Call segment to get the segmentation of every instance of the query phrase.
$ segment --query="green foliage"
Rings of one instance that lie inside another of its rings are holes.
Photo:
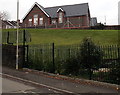
[[[44,62],[44,71],[51,73],[54,73],[53,69],[54,71],[53,64],[52,62]]]
[[[88,70],[90,77],[89,78],[91,79],[93,73],[93,69],[94,70],[100,69],[98,68],[100,67],[103,56],[103,54],[101,50],[96,46],[90,38],[85,38],[83,41],[82,45],[81,43],[80,53],[80,57],[81,65],[83,68]]]
[[[118,62],[113,62],[115,63],[111,63],[115,65],[113,66],[112,67],[109,74],[110,80],[109,82],[117,84],[120,84],[120,63]],[[116,80],[116,81],[115,82],[115,80]]]
[[[74,58],[70,58],[65,61],[64,66],[65,71],[63,72],[68,75],[70,74],[73,75],[78,75],[79,73],[79,67],[80,69],[79,60],[77,58],[73,57]]]
[[[99,24],[93,27],[90,28],[92,29],[96,29],[103,30],[105,28],[104,24],[100,23]]]

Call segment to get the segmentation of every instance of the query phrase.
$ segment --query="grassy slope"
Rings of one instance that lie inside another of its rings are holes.
[[[108,45],[109,44],[117,44],[118,38],[118,31],[116,30],[72,30],[56,29],[57,30],[53,29],[27,29],[31,34],[32,38],[32,42],[29,43],[31,44],[35,44],[46,43],[50,43],[54,42],[57,45],[64,45],[75,44],[80,43],[83,39],[83,38],[87,37],[91,37],[95,43],[100,44]]]
[[[118,31],[112,30],[103,30],[105,31],[101,30],[56,30],[48,29],[50,30],[44,29],[45,30],[39,29],[33,30],[31,29],[29,30],[32,36],[32,42],[30,44],[46,43],[50,43],[54,42],[57,45],[64,45],[73,44],[80,43],[83,39],[83,38],[87,37],[91,37],[95,43],[103,44],[107,45],[108,44],[117,44],[118,36]]]

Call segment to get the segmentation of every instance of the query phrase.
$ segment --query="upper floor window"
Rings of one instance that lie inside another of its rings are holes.
[[[43,25],[43,17],[40,17],[39,22],[40,25]]]
[[[38,15],[36,15],[38,14],[34,15],[34,25],[38,25]]]
[[[63,23],[63,13],[61,12],[59,12],[59,23]]]

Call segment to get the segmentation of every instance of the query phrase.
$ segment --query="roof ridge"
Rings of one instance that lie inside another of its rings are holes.
[[[44,8],[44,9],[53,8],[60,7],[71,6],[80,5],[89,4],[87,3],[82,3],[78,4],[66,5],[57,6],[49,7]]]

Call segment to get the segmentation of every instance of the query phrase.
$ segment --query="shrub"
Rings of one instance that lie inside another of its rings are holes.
[[[89,75],[89,79],[93,78],[92,77],[93,71],[94,70],[100,69],[99,68],[101,64],[102,59],[103,57],[102,58],[103,54],[102,51],[99,49],[97,45],[95,45],[91,39],[92,38],[85,38],[83,41],[82,45],[81,43],[80,52],[80,59],[82,68],[87,69]]]
[[[63,72],[68,75],[70,74],[73,75],[78,75],[79,73],[79,67],[80,69],[79,63],[77,58],[73,57],[74,58],[67,59],[65,63],[64,64],[65,71]]]
[[[112,65],[112,67],[109,74],[110,81],[111,83],[120,84],[120,63],[119,62],[115,62],[114,65],[113,67]]]

